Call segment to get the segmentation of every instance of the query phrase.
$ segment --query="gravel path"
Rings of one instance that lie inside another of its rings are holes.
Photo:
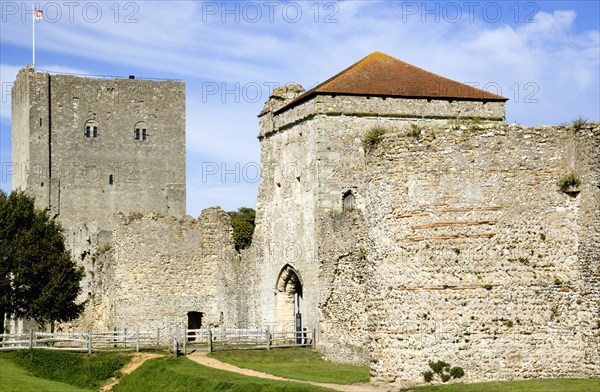
[[[205,366],[217,369],[236,373],[248,376],[271,380],[286,381],[312,385],[327,388],[338,391],[347,392],[388,392],[389,389],[378,387],[368,384],[332,384],[298,380],[285,378],[249,369],[242,368],[208,357],[206,352],[194,352],[186,356],[191,360]]]

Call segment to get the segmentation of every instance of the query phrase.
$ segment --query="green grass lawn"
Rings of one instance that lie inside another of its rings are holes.
[[[0,390],[3,392],[58,392],[91,392],[91,389],[83,389],[64,383],[38,378],[27,371],[8,360],[2,355],[0,358]]]
[[[543,379],[497,382],[490,382],[470,384],[458,384],[417,387],[410,389],[406,391],[423,392],[525,392],[600,392],[600,380],[596,379],[564,379]]]
[[[310,349],[292,348],[288,349],[258,350],[235,350],[214,352],[208,356],[241,367],[255,370],[283,377],[309,381],[343,384],[369,382],[369,368],[332,362],[324,360],[320,354]]]
[[[190,392],[194,391],[211,392],[304,392],[330,391],[326,389],[290,382],[283,382],[260,379],[214,369],[202,366],[184,357],[177,358],[168,357],[149,360],[131,374],[123,377],[121,381],[113,390],[117,392],[147,392],[151,391],[172,392]]]

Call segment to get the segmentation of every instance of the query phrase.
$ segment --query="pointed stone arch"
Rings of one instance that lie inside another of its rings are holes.
[[[276,298],[275,302],[276,310],[275,308],[276,321],[278,328],[282,328],[286,330],[295,330],[297,331],[302,329],[302,309],[303,287],[300,275],[296,269],[287,263],[281,270],[275,284],[275,294]]]

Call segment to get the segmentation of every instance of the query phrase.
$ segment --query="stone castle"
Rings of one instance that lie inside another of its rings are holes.
[[[62,221],[73,255],[87,271],[82,299],[87,301],[86,313],[75,323],[77,328],[168,328],[175,324],[281,328],[293,330],[316,329],[318,349],[331,359],[371,365],[372,382],[419,383],[430,360],[443,360],[465,368],[467,381],[541,377],[598,377],[600,367],[600,124],[526,128],[505,123],[505,98],[438,76],[378,52],[372,54],[307,92],[295,82],[275,89],[259,115],[262,177],[256,207],[256,227],[251,248],[236,252],[229,216],[218,207],[205,210],[197,220],[185,215],[185,87],[182,81],[83,78],[35,71],[32,67],[20,71],[13,89],[13,189],[24,189]],[[560,188],[560,180],[574,173],[580,185]]]

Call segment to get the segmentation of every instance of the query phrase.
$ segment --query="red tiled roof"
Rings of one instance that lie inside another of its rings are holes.
[[[379,96],[394,97],[491,101],[506,101],[507,98],[461,83],[442,77],[392,57],[380,52],[374,52],[321,84],[295,98],[275,112],[282,112],[315,95],[323,94],[332,95]]]

